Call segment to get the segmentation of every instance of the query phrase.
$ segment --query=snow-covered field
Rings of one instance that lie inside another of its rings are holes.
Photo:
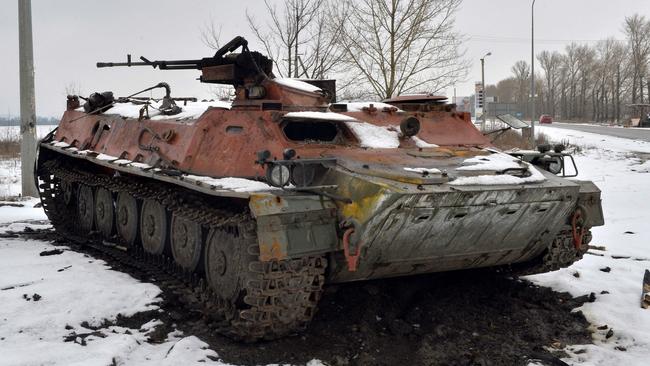
[[[18,139],[20,135],[20,126],[0,126],[0,141],[13,140]],[[36,132],[38,138],[42,138],[53,129],[57,126],[55,125],[37,125]]]
[[[562,291],[567,291],[575,296],[596,293],[596,302],[588,303],[579,308],[593,325],[595,344],[584,347],[567,347],[572,357],[569,363],[584,365],[650,365],[650,309],[643,310],[640,306],[642,280],[645,269],[650,269],[650,180],[650,155],[650,143],[543,126],[537,129],[556,142],[565,141],[580,146],[583,152],[575,156],[580,173],[578,178],[593,180],[602,191],[603,208],[606,226],[594,228],[592,245],[606,247],[601,251],[593,250],[580,261],[569,268],[554,272],[530,277],[533,282]],[[586,353],[574,354],[571,349],[585,349]],[[606,337],[611,328],[613,335]]]
[[[14,159],[4,159],[0,160],[0,199],[10,197],[18,196],[21,192],[20,169],[21,169],[19,157]],[[20,126],[0,126],[0,141],[18,141],[20,134]],[[57,126],[54,125],[39,125],[37,128],[37,138],[42,138],[53,129]]]
[[[162,344],[146,343],[147,335],[157,324],[156,319],[137,329],[128,329],[122,326],[107,324],[96,333],[94,329],[105,321],[115,321],[119,314],[127,316],[146,310],[157,311],[160,291],[155,285],[140,282],[127,275],[112,270],[102,261],[68,250],[59,255],[43,256],[38,254],[56,247],[42,241],[1,238],[0,243],[0,365],[223,365],[218,354],[197,338],[173,331]],[[650,161],[650,143],[540,126],[539,130],[555,141],[566,140],[581,147],[582,151],[576,157],[581,179],[591,179],[602,189],[606,226],[594,229],[593,245],[602,246],[605,250],[594,250],[570,268],[552,273],[528,277],[535,283],[577,295],[596,293],[596,300],[579,308],[593,325],[595,345],[569,345],[566,349],[571,356],[566,362],[573,365],[648,365],[650,358],[650,310],[640,309],[641,282],[645,268],[650,268]],[[26,207],[16,207],[0,204],[0,233],[20,229],[26,225],[43,226],[45,217],[41,209],[35,208],[36,200],[21,201]],[[20,169],[16,162],[0,162],[0,189],[7,185],[9,194],[17,193]],[[310,366],[321,365],[319,361],[311,361]]]

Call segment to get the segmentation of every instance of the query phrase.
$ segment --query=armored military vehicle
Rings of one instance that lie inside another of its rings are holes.
[[[548,272],[568,265],[581,258],[591,237],[589,228],[603,224],[599,189],[591,182],[568,179],[571,158],[559,147],[508,154],[498,151],[472,123],[468,113],[459,112],[441,96],[410,95],[377,102],[335,103],[333,82],[276,78],[272,71],[272,60],[259,53],[250,51],[245,40],[239,36],[210,57],[196,60],[151,61],[100,63],[96,66],[150,66],[164,70],[199,69],[201,82],[233,85],[236,94],[231,102],[196,101],[190,98],[174,98],[166,82],[151,86],[166,91],[161,99],[142,98],[139,93],[117,98],[112,92],[94,93],[82,105],[78,96],[70,96],[58,128],[41,141],[36,171],[43,206],[56,230],[71,237],[100,238],[99,243],[117,244],[142,262],[167,258],[180,273],[191,274],[205,292],[205,311],[218,314],[222,333],[246,341],[277,338],[303,330],[314,315],[325,284],[483,267],[505,268],[521,273]]]

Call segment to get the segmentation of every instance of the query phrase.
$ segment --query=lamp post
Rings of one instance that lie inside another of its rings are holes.
[[[486,127],[485,118],[487,107],[486,109],[487,104],[486,97],[485,80],[484,75],[484,60],[486,57],[491,55],[491,52],[488,52],[480,59],[481,63],[481,71],[482,77],[481,84],[483,99],[483,105],[481,119],[481,127],[482,131],[485,131]]]
[[[535,62],[534,53],[534,10],[535,0],[532,0],[531,11],[531,100],[532,104],[531,109],[531,130],[530,139],[531,147],[534,148],[535,146],[535,130],[534,126],[535,122],[535,79],[534,66]]]

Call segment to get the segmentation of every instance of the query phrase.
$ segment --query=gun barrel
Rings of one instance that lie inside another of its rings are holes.
[[[96,63],[97,68],[112,67],[118,67],[145,66],[151,66],[155,68],[172,70],[175,69],[201,69],[205,61],[200,59],[198,60],[183,60],[161,61],[126,62],[100,62]]]
[[[97,68],[110,67],[114,67],[129,66],[127,67],[134,66],[149,66],[150,64],[143,62],[97,62],[96,64]]]

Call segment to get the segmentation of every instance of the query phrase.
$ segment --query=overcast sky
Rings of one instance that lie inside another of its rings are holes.
[[[222,39],[227,40],[238,34],[249,39],[251,49],[259,48],[245,22],[246,8],[262,21],[265,15],[262,0],[217,1],[199,0],[170,1],[166,0],[82,0],[32,0],[36,87],[36,106],[38,115],[60,117],[65,107],[66,86],[73,85],[85,94],[95,91],[112,90],[116,95],[123,96],[161,81],[169,81],[175,96],[210,96],[209,87],[196,81],[198,71],[159,71],[148,68],[132,68],[96,69],[96,61],[124,61],[128,52],[136,58],[142,55],[150,59],[184,59],[205,57],[214,53],[200,41],[201,27],[212,20],[222,25]],[[457,84],[457,96],[473,93],[474,82],[480,80],[479,58],[489,51],[493,54],[486,59],[486,83],[493,83],[510,75],[510,68],[518,59],[530,60],[530,0],[464,0],[456,19],[456,28],[468,37],[466,56],[472,61],[473,67],[467,80]],[[612,36],[623,40],[622,25],[624,17],[636,13],[650,16],[650,0],[537,0],[535,7],[535,23],[536,53],[545,50],[561,50],[572,40],[588,42]],[[0,115],[19,114],[18,33],[16,0],[3,0],[0,15],[0,44],[3,51],[0,57]],[[446,95],[454,94],[451,88]]]

